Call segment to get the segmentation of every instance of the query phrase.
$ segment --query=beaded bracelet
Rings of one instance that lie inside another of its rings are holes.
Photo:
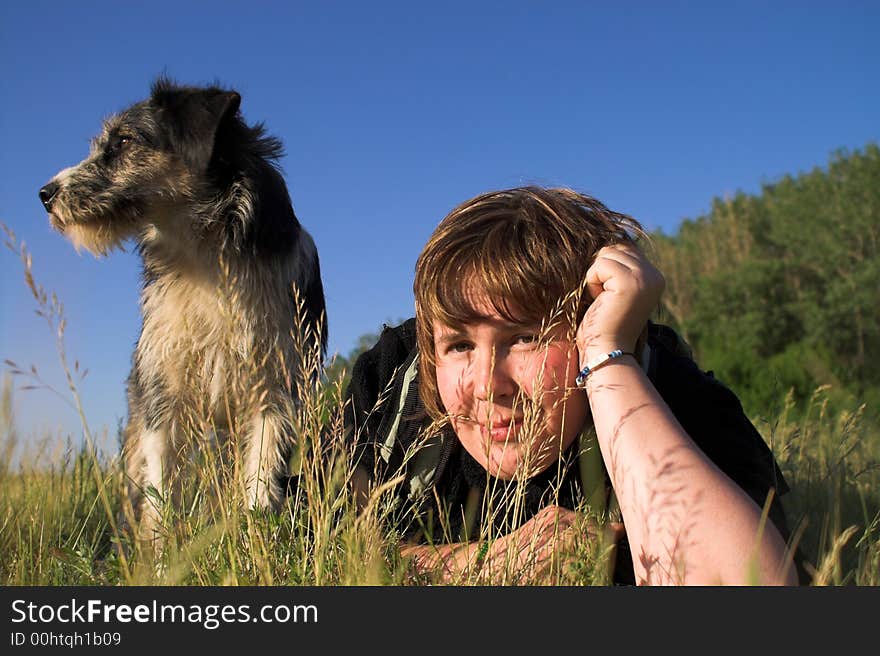
[[[476,557],[476,565],[480,566],[485,558],[488,551],[489,545],[489,541],[487,540],[482,542],[478,550]]]
[[[594,371],[612,361],[625,355],[630,355],[635,357],[634,353],[620,349],[616,349],[601,356],[594,361],[586,365],[579,373],[575,382],[578,387],[584,387],[588,376]]]

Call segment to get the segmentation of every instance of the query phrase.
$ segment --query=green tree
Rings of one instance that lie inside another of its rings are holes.
[[[730,198],[713,200],[709,214],[682,223],[675,235],[654,234],[655,257],[668,280],[663,312],[693,346],[702,366],[709,368],[738,392],[750,412],[770,412],[779,407],[790,389],[799,402],[809,398],[816,386],[830,384],[839,395],[861,398],[880,398],[880,368],[872,366],[880,354],[880,166],[880,148],[870,143],[861,152],[834,152],[827,167],[763,184],[759,195],[737,194]]]

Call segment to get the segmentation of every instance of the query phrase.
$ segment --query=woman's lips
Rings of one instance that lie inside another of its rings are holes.
[[[518,419],[504,422],[494,422],[490,425],[480,424],[481,433],[495,442],[516,441],[516,436],[522,424],[522,419]]]

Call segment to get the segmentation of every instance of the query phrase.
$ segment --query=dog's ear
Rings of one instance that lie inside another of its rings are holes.
[[[205,100],[206,115],[204,117],[205,122],[202,128],[204,132],[204,143],[206,147],[210,144],[210,152],[201,152],[198,164],[206,169],[214,154],[219,134],[223,128],[236,118],[240,106],[241,98],[237,92],[231,91],[221,91],[215,94],[210,95]]]
[[[181,88],[168,85],[156,85],[153,90],[152,102],[163,114],[164,119],[162,123],[168,127],[171,146],[179,154],[190,169],[201,172],[206,170],[211,161],[218,133],[226,122],[236,119],[242,97],[237,92],[223,90],[218,88],[196,89]]]

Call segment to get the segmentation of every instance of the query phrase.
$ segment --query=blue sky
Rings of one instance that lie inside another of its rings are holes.
[[[706,213],[714,196],[759,190],[762,183],[825,164],[836,148],[858,149],[880,138],[880,3],[860,2],[550,2],[350,2],[43,2],[5,2],[0,10],[0,219],[29,245],[37,280],[65,302],[68,356],[90,370],[80,388],[90,428],[113,430],[125,415],[124,384],[139,326],[138,299],[139,262],[130,250],[99,261],[74,249],[50,228],[36,191],[60,169],[82,160],[102,118],[146,96],[152,78],[163,72],[187,84],[217,81],[240,92],[247,121],[262,121],[287,146],[283,166],[297,214],[318,245],[328,306],[331,352],[348,353],[360,335],[412,313],[412,269],[419,251],[437,222],[456,204],[482,191],[530,183],[571,186],[641,220],[649,228],[674,232],[681,220]],[[36,367],[46,381],[64,391],[53,336],[34,310],[17,257],[5,249],[0,254],[0,357]],[[77,415],[48,391],[16,391],[15,413],[21,435],[79,433]]]

